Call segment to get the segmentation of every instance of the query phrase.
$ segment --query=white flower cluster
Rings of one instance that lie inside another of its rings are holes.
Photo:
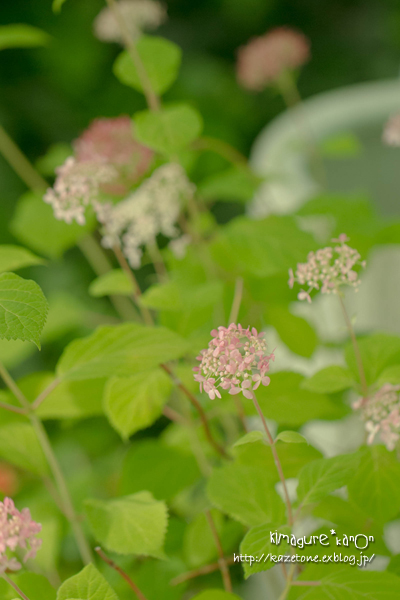
[[[80,225],[85,225],[85,211],[88,206],[98,200],[101,185],[110,182],[116,178],[117,174],[115,168],[110,165],[93,162],[87,162],[81,163],[77,162],[75,158],[71,156],[66,160],[64,164],[56,169],[57,177],[53,187],[48,189],[42,199],[53,207],[54,214],[57,219],[62,220],[69,224],[74,220]]]
[[[140,187],[124,200],[114,206],[110,203],[96,204],[95,208],[98,220],[103,224],[103,236],[102,243],[104,247],[109,248],[119,246],[133,268],[140,267],[142,252],[141,247],[154,242],[156,237],[160,233],[168,237],[176,237],[179,233],[175,226],[177,220],[184,201],[194,193],[194,185],[189,181],[183,168],[175,163],[168,163],[155,170],[151,177],[144,181]]]
[[[143,30],[154,30],[160,26],[166,19],[167,15],[165,7],[160,3],[154,0],[120,0],[117,4],[118,11],[119,10],[132,39],[136,40],[139,38]],[[94,33],[99,40],[106,42],[114,42],[121,43],[123,42],[119,25],[111,8],[105,7],[98,15],[94,22]]]

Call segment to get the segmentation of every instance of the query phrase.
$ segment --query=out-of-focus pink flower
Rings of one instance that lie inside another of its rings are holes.
[[[357,250],[350,247],[345,243],[348,241],[346,234],[341,234],[338,238],[331,241],[340,244],[333,247],[327,247],[308,254],[308,259],[306,263],[299,263],[295,273],[289,268],[289,279],[288,284],[292,289],[295,282],[301,285],[307,285],[309,289],[300,291],[298,295],[298,300],[307,300],[310,304],[311,300],[310,294],[313,289],[318,290],[325,294],[338,293],[341,286],[346,285],[353,286],[357,292],[360,282],[357,271],[353,270],[355,266],[358,265],[364,268],[366,263],[360,260],[361,257]]]
[[[284,72],[293,70],[305,64],[310,58],[310,42],[302,33],[286,27],[279,27],[262,36],[252,39],[249,43],[238,50],[237,71],[237,77],[240,84],[250,90],[260,91],[270,84],[276,83]]]
[[[133,137],[131,119],[127,116],[121,116],[116,118],[101,118],[94,120],[91,124],[74,143],[75,155],[79,163],[87,162],[113,165],[118,175],[115,181],[104,186],[106,190],[114,194],[123,194],[146,173],[150,166],[154,153],[149,149],[135,141]]]
[[[22,568],[16,557],[10,554],[14,552],[19,548],[25,551],[23,559],[25,563],[30,558],[34,558],[38,549],[40,548],[42,541],[35,536],[43,529],[41,525],[32,520],[30,512],[28,508],[24,508],[21,512],[16,508],[13,501],[7,497],[4,502],[0,502],[0,573],[9,570],[15,571]]]
[[[390,117],[385,126],[382,137],[383,142],[387,145],[391,146],[400,147],[400,112]]]
[[[16,472],[14,468],[10,465],[6,463],[0,463],[0,493],[1,493],[7,496],[15,494],[18,488],[18,477]]]
[[[221,326],[211,332],[212,338],[207,349],[201,351],[197,359],[201,364],[193,369],[195,373],[194,377],[200,384],[200,391],[205,391],[212,400],[216,397],[221,398],[219,388],[226,390],[233,395],[241,393],[250,400],[254,397],[253,391],[261,384],[265,386],[269,385],[270,379],[267,375],[270,360],[274,360],[274,353],[268,354],[263,332],[259,334],[254,327],[245,329],[239,324],[232,323],[228,328]]]
[[[393,450],[400,438],[400,401],[399,397],[400,385],[395,386],[390,384],[385,384],[370,399],[362,399],[353,403],[353,409],[361,409],[362,416],[365,423],[365,428],[369,434],[367,443],[371,445],[377,435],[381,440],[386,446],[389,451]]]

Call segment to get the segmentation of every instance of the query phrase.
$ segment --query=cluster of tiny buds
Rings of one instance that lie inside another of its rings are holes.
[[[117,172],[113,166],[106,164],[100,164],[96,162],[79,162],[72,156],[66,159],[64,164],[56,169],[56,180],[53,187],[48,189],[42,199],[53,207],[54,215],[58,220],[63,220],[70,225],[74,220],[80,225],[84,225],[86,221],[85,213],[88,206],[98,199],[102,184],[110,183],[117,178]]]
[[[301,33],[286,27],[279,27],[262,36],[254,38],[245,46],[239,48],[237,66],[237,77],[240,84],[249,90],[260,91],[269,85],[276,84],[284,73],[302,66],[309,60],[310,52],[310,45],[308,39]]]
[[[144,30],[154,30],[160,26],[167,18],[167,14],[166,9],[163,4],[154,0],[118,0],[116,8],[119,12],[124,22],[131,39],[135,40],[138,39]],[[118,21],[111,7],[104,7],[96,18],[93,25],[95,34],[98,39],[105,42],[112,42],[123,43],[123,38]]]
[[[267,347],[263,333],[258,333],[254,327],[245,329],[239,324],[231,323],[228,328],[221,326],[211,332],[212,338],[207,349],[201,351],[197,359],[201,364],[194,368],[194,378],[200,385],[200,391],[205,391],[212,400],[216,397],[221,398],[219,388],[226,390],[232,395],[241,393],[247,398],[251,400],[254,396],[253,392],[261,385],[268,386],[271,380],[267,375],[270,360],[274,360],[274,353],[267,354]]]
[[[380,388],[372,397],[367,399],[362,398],[353,403],[353,409],[361,409],[362,415],[368,435],[367,443],[372,444],[377,435],[386,446],[389,451],[393,450],[400,439],[400,401],[399,397],[400,385],[394,385],[387,383]]]
[[[8,570],[15,571],[20,569],[21,565],[17,558],[11,555],[19,548],[25,551],[23,559],[24,562],[36,556],[36,552],[40,548],[42,541],[35,536],[41,531],[41,525],[32,520],[29,508],[24,508],[21,512],[16,508],[13,501],[9,498],[5,498],[3,502],[0,502],[0,574]]]
[[[307,285],[308,289],[299,291],[298,300],[306,300],[311,304],[311,298],[310,294],[314,289],[319,290],[324,294],[338,293],[341,286],[346,285],[353,286],[357,292],[360,284],[357,271],[353,270],[356,265],[364,268],[366,264],[365,261],[360,261],[361,257],[358,251],[345,244],[349,240],[345,234],[342,234],[336,239],[331,240],[339,245],[332,247],[327,247],[308,254],[307,263],[298,263],[295,274],[291,268],[289,271],[289,285],[292,289],[295,282],[301,285]]]
[[[102,245],[107,248],[120,247],[133,269],[141,265],[142,247],[155,242],[157,236],[161,234],[170,238],[175,238],[180,234],[176,225],[179,215],[185,203],[194,193],[195,187],[189,180],[183,168],[178,163],[166,163],[155,170],[149,178],[145,179],[141,185],[125,199],[116,204],[106,202],[93,204],[99,222],[103,225],[102,232]],[[185,248],[189,240],[184,238],[179,249],[184,256]]]

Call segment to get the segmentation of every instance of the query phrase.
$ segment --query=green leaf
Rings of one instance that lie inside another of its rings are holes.
[[[53,0],[52,7],[53,12],[56,13],[60,13],[62,8],[62,7],[66,1],[67,0]]]
[[[325,219],[325,228],[327,235],[326,243],[330,245],[330,239],[339,235],[345,231],[350,238],[350,245],[358,250],[363,258],[375,242],[375,236],[378,236],[384,222],[382,218],[377,213],[370,199],[363,196],[359,196],[338,194],[324,194],[315,197],[300,208],[298,214],[302,216],[316,216],[323,217],[323,222]]]
[[[343,159],[358,156],[362,150],[362,146],[358,137],[350,132],[344,132],[330,137],[322,142],[321,149],[322,155],[328,158],[336,158]]]
[[[239,596],[217,589],[211,589],[204,591],[197,595],[191,598],[193,600],[240,600]]]
[[[92,297],[102,297],[115,294],[123,295],[127,295],[129,296],[133,294],[133,283],[123,269],[114,269],[95,279],[89,286],[89,292]]]
[[[149,491],[157,500],[169,500],[175,496],[182,490],[190,486],[200,478],[200,472],[196,461],[192,455],[175,448],[166,446],[155,440],[146,440],[137,445],[133,446],[128,452],[124,462],[121,479],[121,494],[126,495],[143,490]]]
[[[17,575],[14,574],[10,577],[29,598],[29,600],[56,600],[56,592],[45,576],[35,573],[25,572]],[[18,594],[17,596],[15,590],[4,580],[0,578],[0,596],[2,600],[20,600],[22,597]]]
[[[268,321],[276,330],[280,338],[292,352],[307,358],[311,357],[318,343],[318,339],[314,329],[305,319],[291,314],[289,310],[283,306],[279,305],[270,305],[265,312]]]
[[[35,165],[36,169],[44,176],[53,178],[55,173],[56,168],[61,166],[73,153],[73,149],[71,144],[63,143],[58,143],[50,145],[45,154],[41,156],[36,160]]]
[[[20,48],[44,46],[48,44],[51,38],[47,33],[38,28],[25,24],[12,24],[0,26],[0,50],[11,48]]]
[[[253,526],[268,522],[279,522],[284,517],[284,505],[274,488],[274,484],[267,472],[259,468],[232,463],[218,469],[214,469],[210,478],[207,491],[213,505],[236,520],[248,526]]]
[[[263,433],[259,431],[251,431],[240,438],[233,446],[234,447],[235,447],[246,444],[251,443],[257,442],[261,440],[265,437]]]
[[[393,365],[383,370],[379,377],[377,382],[380,386],[389,383],[393,385],[396,385],[400,383],[400,365]]]
[[[199,194],[206,200],[227,201],[238,200],[242,202],[246,202],[252,199],[262,181],[260,178],[247,169],[235,166],[221,172],[210,176],[203,180],[198,187]]]
[[[156,112],[148,110],[136,113],[134,117],[135,135],[136,139],[143,144],[163,154],[171,155],[177,152],[195,140],[200,134],[203,127],[202,118],[196,110],[188,105],[184,104],[175,104],[167,106],[161,110]]]
[[[43,264],[44,261],[25,248],[13,245],[0,245],[0,272],[13,271],[26,267],[34,265]]]
[[[312,392],[329,394],[345,390],[353,386],[355,382],[352,374],[349,370],[339,366],[329,366],[319,371],[309,378],[303,381],[301,387]]]
[[[276,565],[273,561],[269,560],[264,561],[265,557],[269,554],[279,555],[288,554],[289,545],[283,538],[279,546],[270,542],[270,533],[278,532],[284,535],[290,535],[291,531],[289,526],[285,525],[266,523],[250,529],[242,540],[240,547],[240,553],[250,555],[259,558],[260,562],[254,562],[251,566],[249,562],[244,562],[243,565],[246,579],[251,575],[259,572],[268,570]]]
[[[26,280],[13,273],[4,273],[0,275],[0,338],[10,340],[32,341],[40,350],[40,336],[46,320],[48,309],[48,303],[39,286],[33,280]]]
[[[317,502],[335,490],[340,488],[349,483],[356,470],[360,460],[359,454],[343,455],[327,459],[320,459],[312,462],[304,466],[299,474],[299,482],[297,490],[298,501],[303,505],[312,504]]]
[[[172,380],[163,370],[158,370],[142,373],[138,373],[128,378],[122,378],[112,377],[106,386],[104,397],[104,409],[107,417],[112,425],[125,440],[134,433],[150,426],[161,416],[163,407],[168,400],[172,387]]]
[[[180,48],[172,42],[162,37],[142,35],[136,44],[136,48],[141,60],[152,88],[156,94],[161,95],[170,87],[177,77],[180,66],[182,53]],[[114,75],[124,84],[132,87],[140,92],[144,91],[139,74],[128,51],[124,51],[117,58],[113,67]]]
[[[322,457],[321,453],[310,445],[303,444],[296,446],[295,452],[290,445],[278,440],[276,443],[276,447],[283,471],[286,478],[292,478],[297,477],[299,472],[303,466]],[[253,466],[264,470],[274,482],[279,481],[279,477],[275,467],[273,455],[270,447],[264,443],[258,442],[259,443],[248,444],[232,448],[237,463],[246,466]]]
[[[289,600],[295,597],[300,600],[397,600],[400,587],[400,578],[389,573],[381,572],[373,572],[362,570],[346,568],[338,570],[332,570],[329,574],[324,576],[324,569],[322,566],[319,570],[314,570],[314,579],[319,580],[321,584],[318,586],[306,587],[303,593],[293,595],[289,594]],[[302,579],[307,579],[307,571],[299,578]]]
[[[118,600],[117,596],[106,580],[96,568],[93,564],[89,564],[81,571],[76,575],[66,580],[59,589],[57,595],[57,600]]]
[[[185,563],[192,569],[211,563],[218,559],[218,552],[215,544],[215,540],[208,521],[204,513],[200,513],[190,522],[186,528],[183,543],[183,548]],[[214,509],[210,512],[220,540],[223,527],[223,515]]]
[[[11,422],[0,427],[0,456],[9,462],[36,475],[41,476],[48,474],[48,469],[47,462],[32,425],[22,422]]]
[[[143,491],[138,493],[108,501],[90,499],[85,502],[85,509],[91,528],[96,539],[110,551],[122,554],[129,554],[162,557],[168,517],[166,504],[161,501],[156,501],[148,491]]]
[[[400,464],[396,458],[395,453],[388,451],[384,446],[376,445],[362,448],[360,452],[361,457],[360,466],[348,486],[350,499],[356,503],[369,515],[383,523],[388,521],[395,517],[400,510]]]
[[[281,431],[276,438],[276,441],[280,440],[286,443],[293,443],[297,444],[300,443],[304,443],[308,444],[308,443],[305,437],[299,433],[294,431]]]
[[[271,378],[271,384],[266,388],[262,386],[257,390],[257,399],[265,415],[283,425],[291,427],[298,427],[310,420],[317,419],[338,419],[348,412],[348,408],[343,405],[337,405],[325,395],[312,392],[302,389],[303,376],[299,374],[290,372],[277,372]]]
[[[302,231],[298,227],[294,218],[286,216],[274,216],[258,221],[242,216],[232,220],[226,225],[221,227],[210,248],[214,259],[219,265],[230,273],[247,274],[259,278],[264,278],[283,273],[288,276],[288,269],[297,263],[304,261],[309,251],[315,249],[315,242],[311,235]]]
[[[141,298],[141,304],[158,310],[179,312],[182,318],[182,311],[198,310],[210,306],[215,306],[215,303],[222,298],[222,293],[223,289],[220,281],[214,281],[196,285],[192,285],[186,281],[171,281],[164,284],[156,284],[149,287],[144,293]]]
[[[34,250],[51,258],[58,258],[68,249],[72,247],[92,229],[94,224],[93,219],[88,219],[86,226],[81,226],[76,223],[68,224],[55,218],[51,206],[44,202],[41,194],[29,192],[21,197],[17,205],[17,208],[11,223],[10,229],[13,234],[21,243],[25,244]]]
[[[375,553],[382,555],[389,555],[390,553],[386,547],[384,541],[382,524],[373,521],[369,515],[356,503],[352,501],[348,501],[336,495],[332,495],[324,498],[313,510],[313,516],[328,522],[332,525],[326,525],[329,527],[334,526],[338,536],[342,537],[340,530],[348,536],[362,534],[373,535],[375,539],[373,547]],[[353,551],[350,546],[349,550],[352,551]]]
[[[358,344],[365,373],[368,385],[376,382],[379,376],[384,369],[392,365],[400,363],[400,338],[396,336],[381,333],[377,333],[364,338],[358,339]],[[352,344],[347,344],[345,351],[345,358],[349,367],[357,379],[359,380],[357,365]]]
[[[69,419],[86,418],[90,416],[103,414],[102,400],[105,383],[105,379],[89,379],[81,381],[66,381],[60,382],[57,386],[46,398],[40,405],[36,411],[37,415],[43,420],[50,419]],[[40,372],[27,376],[17,382],[19,386],[29,400],[32,401],[54,381],[54,374],[46,372]]]
[[[163,327],[147,327],[133,323],[127,323],[122,325],[101,327],[88,337],[76,340],[69,344],[61,357],[57,367],[57,374],[64,379],[72,380],[102,378],[113,376],[128,377],[138,372],[151,369],[164,362],[176,359],[184,355],[187,350],[187,343],[177,334]]]

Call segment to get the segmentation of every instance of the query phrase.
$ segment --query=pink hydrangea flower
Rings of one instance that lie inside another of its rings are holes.
[[[30,558],[34,558],[38,549],[40,548],[42,541],[35,536],[43,529],[41,525],[32,520],[30,512],[28,508],[24,508],[21,512],[16,508],[13,501],[9,498],[5,498],[4,502],[0,502],[0,573],[8,570],[15,571],[21,569],[21,564],[15,556],[11,556],[20,548],[25,552],[23,559],[24,563]]]
[[[288,285],[293,288],[295,282],[301,285],[306,285],[309,289],[299,291],[298,300],[306,300],[311,304],[311,298],[310,294],[312,290],[320,290],[323,294],[338,293],[341,286],[346,285],[353,286],[357,292],[360,282],[357,271],[353,269],[357,265],[365,267],[365,261],[360,261],[361,257],[358,251],[345,244],[349,240],[345,234],[341,234],[337,239],[332,239],[332,242],[339,244],[333,247],[327,247],[308,254],[308,259],[306,263],[299,263],[295,273],[290,268]]]
[[[389,451],[393,450],[400,438],[400,401],[399,397],[400,385],[395,386],[390,384],[385,384],[370,399],[361,399],[353,403],[353,409],[361,409],[362,416],[365,423],[366,430],[369,434],[367,441],[368,444],[372,444],[377,435],[385,445]]]
[[[400,147],[400,112],[390,117],[390,118],[385,125],[384,130],[382,135],[382,139],[385,144],[391,146]]]
[[[248,399],[253,399],[253,392],[261,384],[265,386],[269,385],[270,379],[267,375],[270,360],[274,360],[273,353],[267,355],[267,346],[262,333],[258,333],[254,327],[245,329],[239,324],[232,323],[228,328],[222,326],[211,332],[212,338],[207,349],[201,351],[197,359],[201,364],[193,369],[195,373],[194,377],[200,384],[200,391],[205,391],[212,400],[216,397],[221,398],[221,394],[218,388],[228,390],[229,394],[236,394],[241,393]]]
[[[131,119],[127,116],[121,116],[116,118],[101,118],[94,120],[91,124],[74,143],[75,154],[78,162],[102,163],[112,165],[116,170],[118,175],[115,181],[105,187],[111,194],[122,195],[148,171],[153,157],[153,152],[136,141],[133,136]]]
[[[237,77],[240,84],[250,90],[261,91],[268,85],[276,83],[284,72],[298,68],[305,64],[310,58],[310,47],[309,40],[301,33],[286,27],[280,27],[272,30],[263,36],[252,39],[249,43],[238,50],[237,71]]]

